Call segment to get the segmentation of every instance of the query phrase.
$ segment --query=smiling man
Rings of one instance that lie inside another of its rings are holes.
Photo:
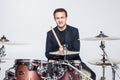
[[[94,72],[84,63],[82,62],[80,57],[79,54],[80,53],[76,54],[66,55],[61,55],[49,54],[52,52],[56,52],[57,50],[58,54],[60,53],[58,52],[64,52],[65,46],[67,50],[72,52],[79,52],[80,50],[80,45],[79,32],[77,28],[69,25],[67,23],[67,19],[68,15],[66,10],[63,8],[57,8],[54,12],[53,14],[54,18],[55,21],[57,25],[54,29],[54,31],[56,34],[61,45],[59,45],[56,39],[54,34],[53,34],[52,30],[48,31],[47,33],[46,46],[46,50],[45,54],[48,60],[48,62],[51,62],[63,60],[76,60],[80,61],[80,64],[81,62],[83,68],[88,70],[91,74],[91,78],[93,78],[93,80],[95,80],[96,77]],[[50,69],[51,70],[49,66],[49,73],[50,72],[51,72]],[[51,74],[53,73],[50,73]]]

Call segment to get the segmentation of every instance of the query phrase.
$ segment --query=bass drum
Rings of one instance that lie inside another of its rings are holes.
[[[19,59],[15,60],[15,75],[17,80],[42,80],[40,76],[38,75],[37,70],[38,65],[39,66],[43,66],[43,63],[45,63],[45,61],[38,60],[24,59]]]
[[[91,73],[88,71],[84,69],[81,70],[86,76],[82,76],[82,80],[91,80],[89,79],[91,75]],[[87,78],[86,76],[88,76]],[[89,77],[89,78],[88,78]]]
[[[91,76],[91,73],[88,71],[84,69],[82,69],[82,65],[80,60],[68,60],[68,61],[63,61],[63,63],[67,63],[67,64],[63,64],[62,66],[63,66],[64,70],[65,71],[64,76],[62,78],[58,80],[90,80],[88,77],[90,77]],[[81,71],[82,73],[79,72],[76,70],[74,68],[75,68]],[[83,72],[86,76],[82,75]],[[71,65],[70,67],[69,65]],[[71,67],[72,65],[73,67]],[[69,65],[66,65],[69,64]],[[73,67],[74,67],[74,68]]]
[[[81,70],[81,64],[80,60],[70,60],[66,61],[63,61],[63,63],[68,63],[66,64],[63,64],[63,67],[65,71],[65,72],[64,76],[59,80],[82,80],[81,75],[81,74],[71,67],[69,66],[70,65],[72,65],[74,67],[78,69],[79,70]],[[69,65],[66,65],[68,64],[69,64]]]

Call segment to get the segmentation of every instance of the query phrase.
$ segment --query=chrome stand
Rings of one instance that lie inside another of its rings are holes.
[[[100,49],[101,48],[103,52],[103,75],[101,79],[101,80],[105,80],[105,65],[104,65],[106,60],[107,60],[108,60],[111,65],[112,71],[112,80],[115,80],[115,72],[118,76],[120,80],[120,76],[117,71],[114,67],[114,65],[110,60],[104,49],[105,47],[104,43],[105,42],[101,41]],[[106,59],[104,58],[106,57]]]
[[[2,47],[0,49],[0,63],[4,63],[6,61],[2,61],[2,57],[6,56],[5,51],[4,45],[2,45]],[[1,67],[0,69],[1,71]]]

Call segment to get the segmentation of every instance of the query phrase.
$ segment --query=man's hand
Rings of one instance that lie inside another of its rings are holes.
[[[64,55],[63,50],[63,46],[60,46],[59,49],[59,53],[58,54],[60,55]]]

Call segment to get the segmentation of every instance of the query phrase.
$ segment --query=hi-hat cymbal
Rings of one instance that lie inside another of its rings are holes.
[[[62,53],[58,52],[60,51],[51,52],[49,53],[55,55],[59,55],[63,56],[64,55],[68,55],[79,54],[79,51],[70,51],[68,49],[66,54]]]
[[[99,40],[101,41],[106,40],[120,40],[120,37],[110,37],[106,35],[101,31],[100,30],[100,34],[94,37],[84,38],[80,40],[90,41],[94,41]]]
[[[102,65],[110,66],[112,64],[110,63],[115,64],[120,64],[120,60],[110,59],[111,63],[106,59],[92,59],[94,60],[90,60],[87,62],[93,65],[104,66]],[[104,61],[106,62],[103,62]]]

